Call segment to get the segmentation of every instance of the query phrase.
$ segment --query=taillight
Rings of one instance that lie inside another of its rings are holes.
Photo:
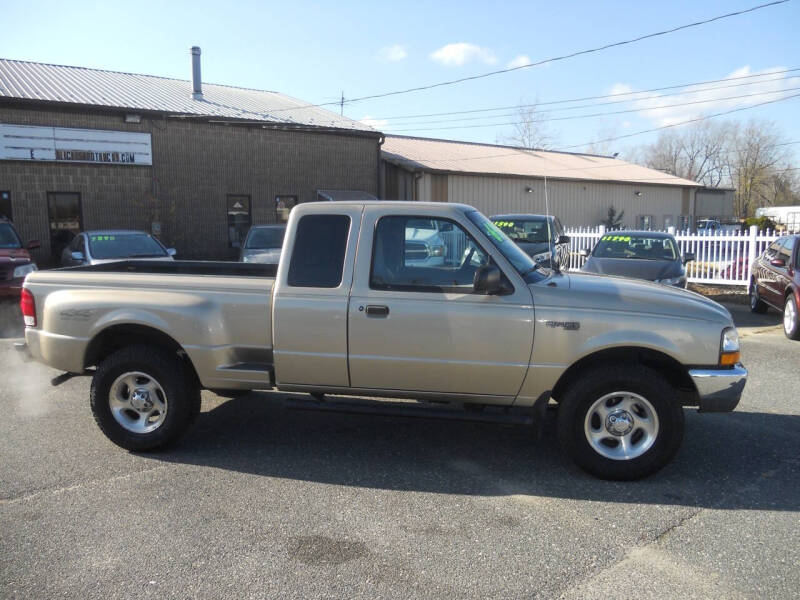
[[[21,290],[20,303],[20,308],[23,315],[25,325],[28,327],[36,327],[36,316],[34,296],[28,289],[24,288]]]

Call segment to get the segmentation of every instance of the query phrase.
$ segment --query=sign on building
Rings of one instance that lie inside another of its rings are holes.
[[[147,133],[19,125],[0,124],[0,160],[17,160],[139,165],[152,165],[151,135]]]

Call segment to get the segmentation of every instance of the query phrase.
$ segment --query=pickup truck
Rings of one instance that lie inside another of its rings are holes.
[[[470,206],[449,203],[347,202],[299,204],[290,215],[279,265],[174,261],[161,263],[131,261],[31,273],[25,281],[21,301],[26,330],[21,352],[66,373],[91,373],[90,404],[96,422],[112,442],[131,451],[154,450],[184,435],[200,409],[200,390],[204,388],[226,395],[272,389],[316,395],[319,410],[337,409],[327,395],[349,395],[346,411],[376,412],[381,406],[414,416],[462,414],[466,420],[520,421],[556,428],[561,445],[581,468],[604,479],[636,479],[657,471],[676,454],[684,433],[684,406],[698,406],[701,411],[732,411],[738,403],[748,374],[739,363],[739,340],[729,312],[719,304],[687,291],[621,278],[553,271],[537,264],[487,218]],[[409,221],[429,220],[447,234],[446,262],[430,263],[408,256]],[[558,408],[556,419],[543,418],[548,405]]]

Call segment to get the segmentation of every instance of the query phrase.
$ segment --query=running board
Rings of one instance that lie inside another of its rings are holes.
[[[487,407],[482,411],[470,411],[462,409],[449,409],[410,403],[380,401],[312,400],[304,400],[292,398],[286,398],[285,403],[286,408],[293,410],[299,410],[401,417],[433,419],[442,419],[458,421],[521,425],[532,425],[533,417],[531,413],[508,412],[504,409],[499,410],[495,407]]]

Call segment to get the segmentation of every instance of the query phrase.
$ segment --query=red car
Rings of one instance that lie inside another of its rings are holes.
[[[773,242],[761,256],[754,262],[749,289],[751,312],[764,313],[770,306],[783,313],[783,325],[786,336],[794,340],[800,340],[800,235],[792,235],[782,237]]]
[[[0,299],[8,298],[13,299],[19,299],[20,293],[25,276],[37,268],[28,251],[39,247],[40,243],[36,241],[31,241],[24,247],[18,234],[9,220],[0,216]]]

